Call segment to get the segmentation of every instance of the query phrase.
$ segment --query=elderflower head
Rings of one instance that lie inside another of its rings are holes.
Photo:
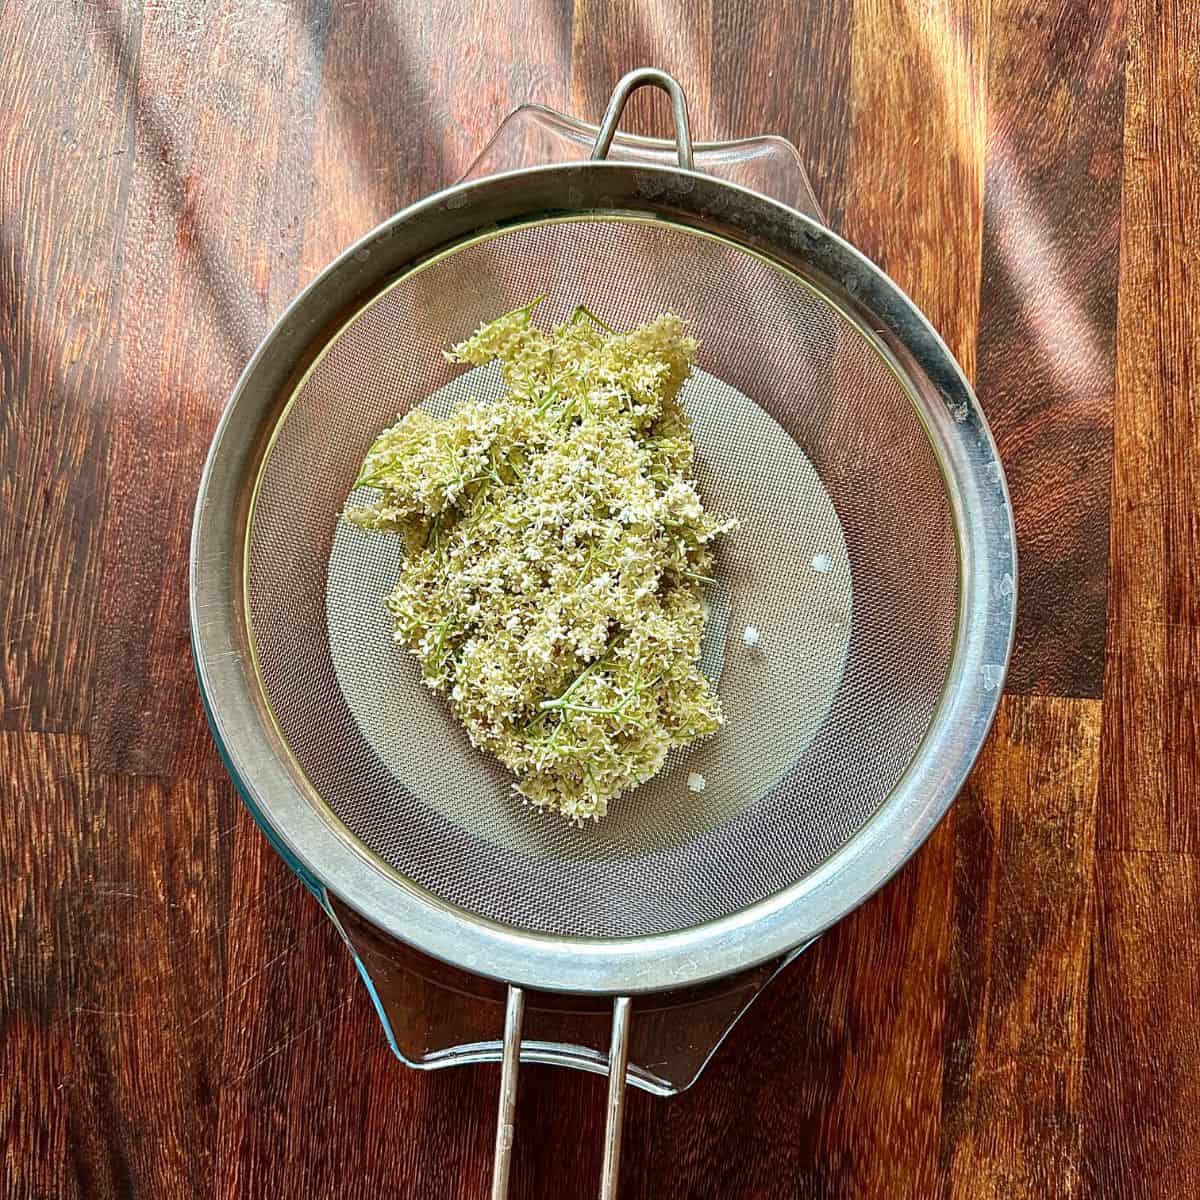
[[[719,702],[698,666],[705,616],[701,587],[712,575],[714,538],[735,528],[735,521],[706,514],[691,477],[692,450],[687,421],[677,399],[698,347],[676,316],[664,315],[628,333],[614,333],[583,307],[549,334],[531,324],[539,299],[484,326],[447,353],[452,361],[479,365],[499,359],[507,391],[498,401],[464,403],[442,421],[417,408],[379,435],[367,454],[357,485],[375,489],[371,504],[346,513],[358,526],[402,534],[406,552],[400,579],[387,601],[398,642],[418,657],[426,684],[444,692],[475,746],[494,754],[514,772],[523,797],[577,820],[603,815],[611,799],[659,772],[670,750],[716,731],[722,720]]]

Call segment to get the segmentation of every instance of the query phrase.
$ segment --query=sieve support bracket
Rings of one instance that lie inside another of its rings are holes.
[[[598,134],[590,156],[593,161],[601,161],[607,157],[618,128],[619,121],[630,95],[641,87],[652,86],[664,91],[670,98],[675,128],[675,139],[680,169],[694,171],[694,155],[686,99],[681,87],[673,77],[656,68],[642,67],[630,71],[618,81],[601,121]]]

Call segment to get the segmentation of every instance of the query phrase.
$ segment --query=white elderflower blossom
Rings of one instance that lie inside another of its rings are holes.
[[[367,454],[357,485],[376,489],[372,504],[346,513],[356,525],[401,533],[407,547],[401,577],[387,602],[395,621],[395,639],[419,658],[425,683],[445,692],[474,745],[492,753],[514,771],[522,796],[576,820],[603,815],[611,798],[658,773],[671,749],[715,732],[722,720],[719,702],[697,666],[705,618],[702,589],[711,579],[714,537],[733,530],[736,521],[707,515],[692,480],[692,444],[678,396],[697,349],[677,317],[664,315],[629,333],[615,333],[582,307],[550,334],[535,328],[530,318],[541,298],[484,326],[447,354],[451,361],[480,364],[499,359],[508,391],[495,402],[468,401],[442,421],[417,408],[379,436]]]

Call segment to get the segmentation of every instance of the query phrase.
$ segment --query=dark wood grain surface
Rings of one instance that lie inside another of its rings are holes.
[[[196,0],[0,5],[0,1187],[12,1198],[473,1197],[487,1195],[497,1069],[416,1074],[396,1063],[337,933],[259,835],[229,784],[205,727],[188,656],[186,554],[192,503],[206,445],[238,370],[285,302],[347,243],[401,206],[461,175],[508,109],[530,100],[597,116],[617,75],[649,62],[683,81],[700,137],[779,132],[798,145],[830,222],[885,266],[931,316],[975,382],[1009,470],[1022,558],[1018,639],[1009,686],[985,754],[950,816],[899,877],[776,980],[692,1091],[669,1101],[630,1096],[621,1194],[631,1197],[1192,1197],[1200,1193],[1200,369],[1200,9],[1190,0],[861,0],[518,3]],[[516,1197],[592,1195],[598,1178],[604,1085],[592,1077],[529,1067],[523,1074],[513,1190]],[[639,94],[628,115],[635,131],[662,132],[661,107]]]

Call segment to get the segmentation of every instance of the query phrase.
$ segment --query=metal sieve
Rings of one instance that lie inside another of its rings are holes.
[[[631,996],[694,986],[766,961],[810,940],[875,891],[927,837],[962,783],[992,722],[1012,640],[1016,559],[1004,476],[979,405],[949,351],[909,299],[877,267],[819,223],[763,196],[693,172],[684,96],[669,76],[641,69],[617,84],[590,162],[518,171],[452,187],[401,212],[346,252],[293,303],[252,358],[221,420],[201,483],[193,535],[191,592],[194,656],[216,738],[247,802],[273,841],[310,881],[417,951],[509,985],[493,1196],[506,1195],[524,989],[615,997],[603,1196],[615,1195]],[[603,823],[581,829],[515,803],[506,771],[474,750],[440,699],[421,686],[415,663],[395,649],[382,601],[400,573],[399,545],[338,521],[374,434],[417,404],[443,414],[464,397],[498,395],[498,375],[448,364],[441,351],[489,319],[546,292],[538,319],[553,324],[581,302],[621,329],[671,310],[702,339],[697,371],[684,390],[706,507],[738,516],[739,530],[721,546],[701,666],[719,689],[727,723],[716,737],[674,754],[660,776],[616,801]],[[670,93],[676,122],[679,169],[603,162],[628,93],[645,83]]]

